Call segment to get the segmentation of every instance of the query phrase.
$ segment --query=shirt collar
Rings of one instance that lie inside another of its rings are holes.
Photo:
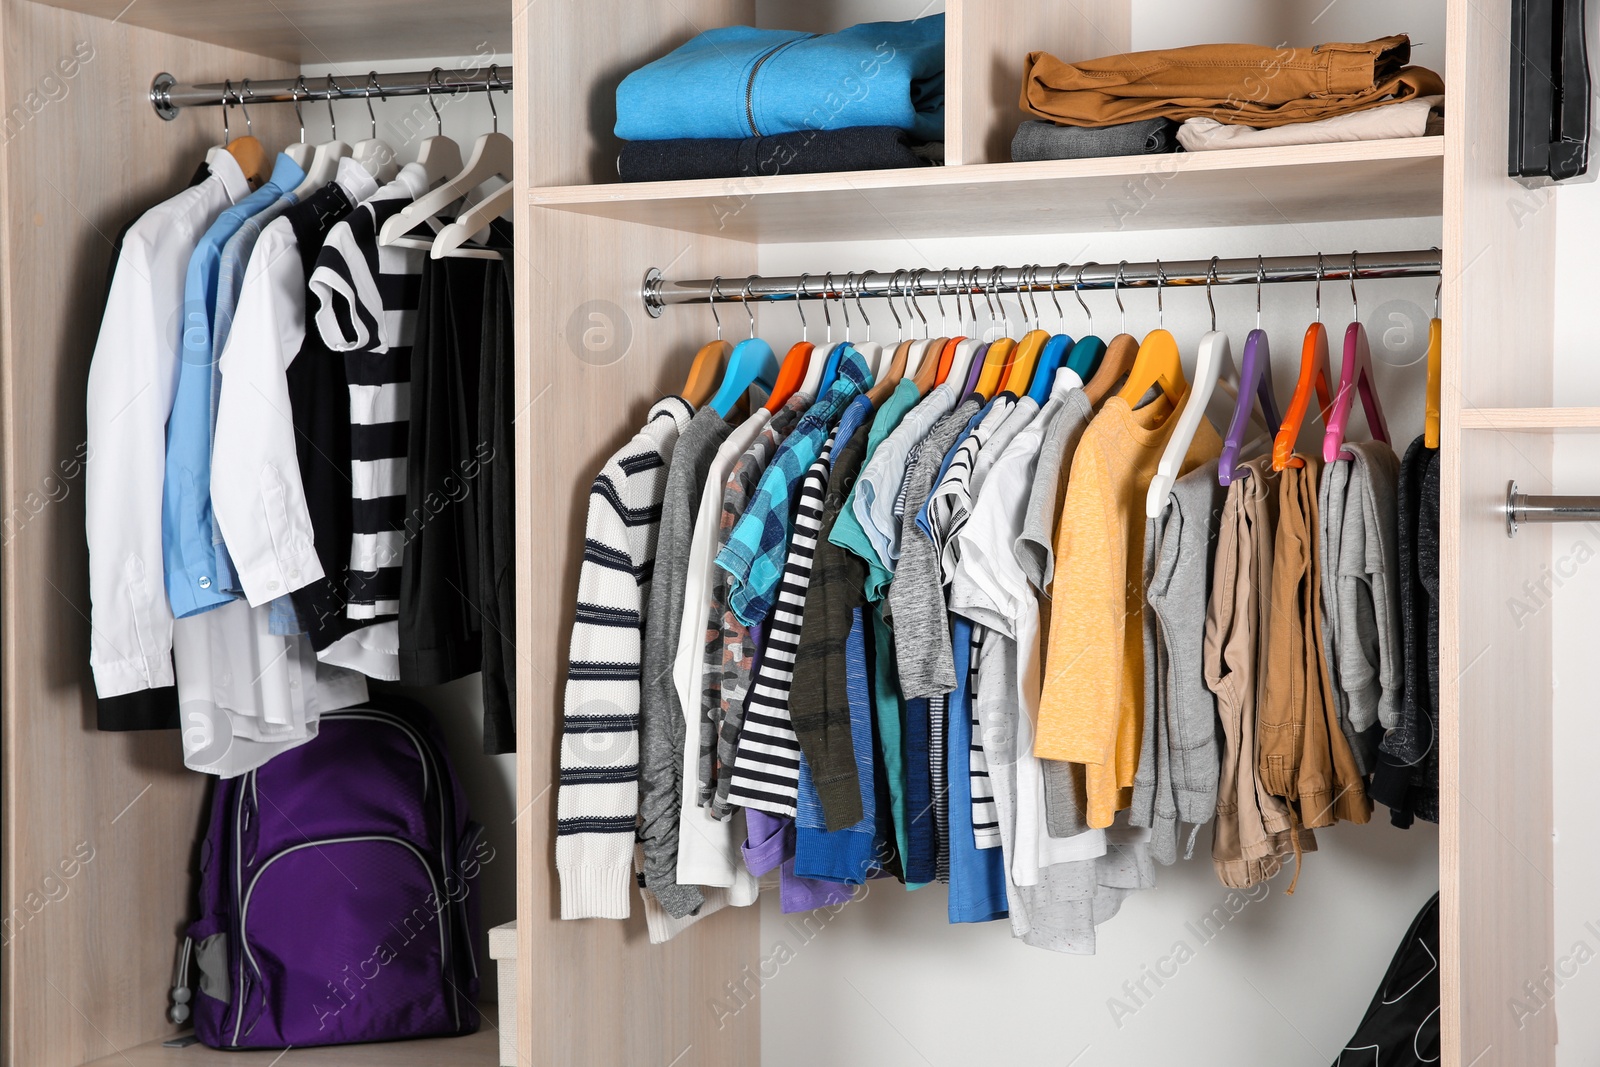
[[[305,179],[305,171],[285,153],[280,152],[276,157],[269,185],[280,192],[294,189]]]
[[[374,194],[378,188],[377,182],[365,168],[351,157],[344,157],[339,160],[335,181],[347,195],[353,203],[359,204]]]
[[[213,154],[209,162],[211,176],[219,181],[231,203],[237,203],[251,193],[248,181],[238,163],[225,148],[219,148]]]
[[[1068,366],[1060,366],[1057,371],[1052,387],[1052,395],[1064,396],[1074,388],[1081,388],[1084,384],[1079,374]]]

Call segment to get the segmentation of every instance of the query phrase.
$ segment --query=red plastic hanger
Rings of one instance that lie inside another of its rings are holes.
[[[1340,384],[1324,439],[1323,454],[1325,462],[1332,462],[1338,458],[1353,458],[1343,447],[1355,392],[1359,389],[1364,413],[1373,438],[1389,444],[1390,438],[1376,392],[1369,345],[1365,329],[1359,319],[1355,290],[1356,258],[1352,252],[1350,273],[1353,319],[1345,334]]]

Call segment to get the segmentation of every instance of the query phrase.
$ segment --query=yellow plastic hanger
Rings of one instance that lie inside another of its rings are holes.
[[[1027,291],[1033,311],[1033,327],[1017,344],[1011,359],[999,383],[999,391],[1010,391],[1020,397],[1028,393],[1041,352],[1050,339],[1050,333],[1039,328],[1040,319],[1035,292],[1038,268],[1037,264],[1029,268]]]
[[[1437,449],[1439,445],[1440,435],[1442,376],[1442,325],[1439,306],[1439,287],[1436,287],[1436,299],[1435,314],[1429,324],[1429,345],[1427,353],[1427,378],[1425,408],[1425,447]]]
[[[995,396],[1005,372],[1011,361],[1011,355],[1018,343],[1010,337],[1002,337],[991,342],[973,390],[987,400]],[[994,297],[998,299],[998,282],[1000,267],[991,272],[990,282]],[[1006,322],[1004,302],[1000,300],[1001,323],[1008,330],[1010,325]],[[986,291],[986,300],[992,292]],[[993,303],[989,306],[993,314]]]
[[[1139,348],[1126,383],[1117,395],[1131,406],[1137,403],[1152,386],[1159,385],[1168,399],[1176,404],[1188,390],[1188,384],[1184,376],[1179,350],[1174,336],[1163,328],[1159,327],[1148,334]],[[1157,275],[1158,316],[1162,313],[1162,288],[1164,281],[1164,273],[1157,259]],[[1124,261],[1118,267],[1119,279],[1125,265]]]

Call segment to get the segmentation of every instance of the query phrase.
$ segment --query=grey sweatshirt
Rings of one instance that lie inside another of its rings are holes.
[[[1191,857],[1200,826],[1210,821],[1216,810],[1220,759],[1216,702],[1204,678],[1204,635],[1218,528],[1226,493],[1217,481],[1218,462],[1211,461],[1176,480],[1164,514],[1147,520],[1144,567],[1145,595],[1150,610],[1144,612],[1145,725],[1142,752],[1135,780],[1130,824],[1152,828],[1151,855],[1165,866],[1176,861],[1179,823],[1189,823],[1192,828],[1183,850],[1184,859]]]
[[[697,886],[680,886],[676,880],[683,759],[687,728],[673,678],[694,522],[710,464],[732,428],[710,406],[699,409],[677,440],[667,478],[642,647],[640,719],[640,839],[643,847],[645,884],[672,918],[681,918],[700,908],[704,898]]]

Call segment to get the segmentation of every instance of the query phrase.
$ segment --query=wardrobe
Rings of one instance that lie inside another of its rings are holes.
[[[83,395],[112,235],[130,217],[182,187],[221,129],[216,109],[191,108],[169,123],[152,110],[145,89],[162,70],[184,83],[292,77],[327,64],[511,52],[518,193],[516,197],[518,559],[517,1012],[518,1063],[751,1065],[761,1061],[760,1011],[718,1012],[728,984],[766,956],[756,908],[723,910],[662,947],[648,945],[641,922],[560,921],[553,841],[562,683],[590,479],[659,396],[676,391],[712,323],[702,309],[646,310],[640,291],[651,268],[671,278],[741,278],[764,270],[763,248],[848,241],[895,242],[891,267],[947,265],[908,260],[918,241],[1280,225],[1316,226],[1318,235],[1390,220],[1439,219],[1443,323],[1440,895],[1445,1065],[1555,1063],[1555,1011],[1520,1017],[1506,1005],[1553,960],[1551,612],[1519,617],[1505,608],[1552,555],[1545,526],[1506,536],[1506,485],[1548,494],[1554,434],[1600,432],[1599,410],[1552,407],[1554,196],[1506,178],[1510,0],[1445,2],[1446,132],[1444,138],[1045,163],[1007,164],[1022,54],[1038,47],[1073,60],[1130,48],[1133,0],[947,0],[945,168],[629,185],[615,181],[614,90],[624,75],[712,26],[757,22],[755,0],[465,0],[445,6],[408,0],[66,0],[0,0],[0,701],[3,792],[0,796],[0,1063],[22,1067],[234,1063],[238,1054],[163,1047],[175,941],[193,911],[192,867],[206,788],[169,735],[97,733],[91,680],[81,473],[70,474],[85,434]],[[290,1062],[307,1065],[497,1063],[497,1035],[488,1025],[478,1036],[448,1041],[294,1051]],[[254,134],[278,146],[297,136],[291,107],[253,108]],[[870,266],[818,250],[836,268]],[[93,851],[66,879],[62,861]]]

